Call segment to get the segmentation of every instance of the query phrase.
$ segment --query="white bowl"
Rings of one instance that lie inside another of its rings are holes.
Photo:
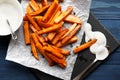
[[[23,10],[21,4],[17,1],[19,0],[0,0],[0,36],[3,36],[11,34],[11,32],[9,26],[6,21],[8,19],[11,26],[13,32],[14,32],[21,26],[23,19]]]

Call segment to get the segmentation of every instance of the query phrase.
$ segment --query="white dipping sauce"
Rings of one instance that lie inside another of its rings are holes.
[[[19,25],[21,21],[20,20],[21,15],[20,14],[19,8],[16,6],[19,6],[14,3],[17,1],[11,2],[6,0],[4,1],[0,1],[0,35],[4,35],[9,34],[11,33],[8,25],[6,21],[8,19],[13,31],[14,31],[21,25]]]
[[[106,49],[106,45],[107,41],[105,36],[102,32],[98,31],[92,31],[92,28],[90,24],[88,23],[86,23],[84,27],[86,28],[84,28],[85,30],[85,41],[87,42],[91,39],[97,39],[96,43],[95,43],[90,47],[90,51],[94,54],[95,54],[97,59],[101,60],[105,59],[108,55],[109,53],[107,47]]]

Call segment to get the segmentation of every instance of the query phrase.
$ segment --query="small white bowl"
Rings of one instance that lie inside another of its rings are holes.
[[[17,30],[19,30],[17,29],[21,26],[23,19],[23,10],[21,4],[17,1],[19,0],[0,0],[0,36],[3,36],[11,34],[11,32],[9,26],[6,21],[8,19],[11,26],[13,32],[15,32]]]

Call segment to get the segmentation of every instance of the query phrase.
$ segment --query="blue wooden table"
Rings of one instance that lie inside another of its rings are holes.
[[[111,32],[116,39],[120,42],[120,0],[92,0],[91,9],[91,10],[98,20]],[[5,60],[6,52],[8,47],[9,39],[10,41],[10,36],[5,36],[7,37],[0,37],[0,80],[37,80],[37,79],[33,73],[27,68],[15,63],[11,62]],[[84,80],[118,80],[120,77],[120,48],[118,48],[114,53],[109,56],[109,58],[95,70]]]
[[[94,0],[92,1],[91,10],[98,20],[111,32],[116,39],[120,42],[120,0]],[[120,48],[118,48],[107,60],[106,62],[101,65],[91,74],[85,79],[87,80],[118,80],[120,77]]]

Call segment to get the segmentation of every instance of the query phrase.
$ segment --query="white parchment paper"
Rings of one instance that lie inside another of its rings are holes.
[[[71,51],[71,55],[67,57],[67,67],[64,69],[59,68],[61,67],[56,66],[50,67],[45,59],[40,55],[39,54],[40,60],[38,61],[32,56],[30,46],[26,46],[24,43],[23,29],[23,25],[21,25],[20,29],[16,32],[18,36],[18,40],[16,41],[11,40],[8,48],[6,59],[7,60],[15,62],[25,66],[28,67],[34,68],[46,73],[65,80],[70,80],[72,71],[74,66],[74,64],[76,60],[77,55],[74,55],[72,51],[73,51],[73,47],[74,48],[79,45],[80,45],[82,38],[84,30],[83,31],[84,27],[83,29],[84,26],[82,25],[82,27],[80,31],[79,31],[77,35],[78,37],[78,41],[76,43],[72,44],[72,48],[71,45],[64,47],[66,49]],[[75,15],[81,18],[83,22],[83,24],[87,21],[89,15],[89,11],[91,2],[91,0],[64,0],[64,3],[61,3],[62,7],[63,10],[67,8],[67,6],[73,6],[73,12],[75,12]],[[22,0],[22,1],[21,5],[23,6],[24,13],[25,11],[25,9],[28,4],[29,0]],[[67,24],[63,27],[68,27],[69,25]]]

